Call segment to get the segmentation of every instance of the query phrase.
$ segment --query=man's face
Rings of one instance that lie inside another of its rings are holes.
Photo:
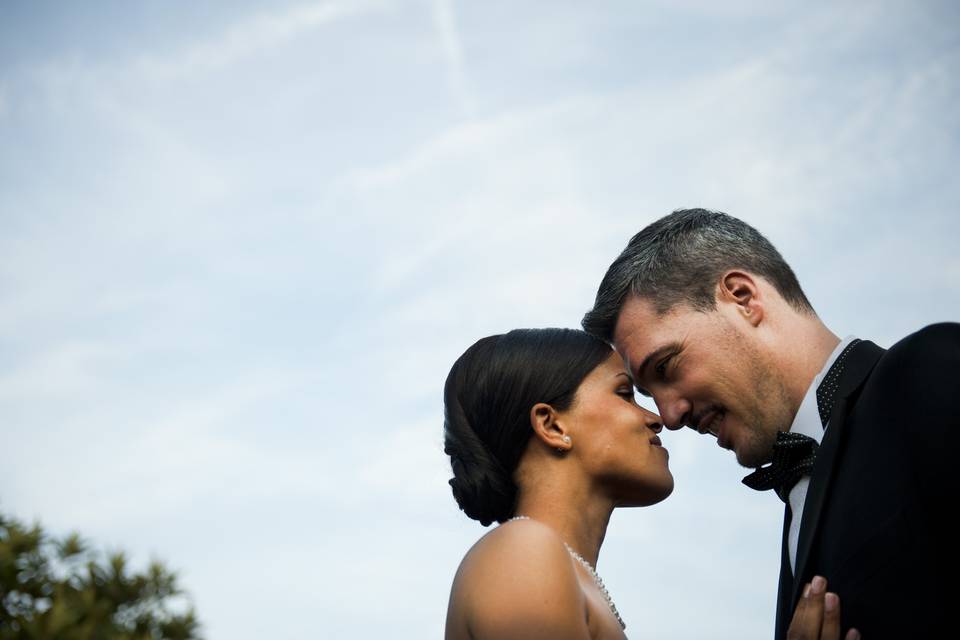
[[[681,303],[661,317],[649,301],[631,295],[623,308],[614,331],[614,346],[623,358],[640,392],[652,396],[667,428],[677,429],[685,425],[716,437],[720,446],[734,451],[739,464],[751,468],[761,466],[770,460],[777,431],[789,429],[795,412],[780,373],[771,358],[767,357],[757,337],[757,328],[745,320],[734,304],[720,302],[715,310],[701,312]]]

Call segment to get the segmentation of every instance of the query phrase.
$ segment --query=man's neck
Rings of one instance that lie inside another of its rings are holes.
[[[788,331],[789,344],[785,345],[786,356],[785,362],[789,364],[786,379],[794,406],[798,407],[813,381],[841,340],[815,316],[811,318],[805,318]]]

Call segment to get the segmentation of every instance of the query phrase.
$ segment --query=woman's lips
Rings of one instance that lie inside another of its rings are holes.
[[[662,444],[660,437],[655,435],[650,440],[650,444],[663,452],[667,459],[669,458],[669,451]]]

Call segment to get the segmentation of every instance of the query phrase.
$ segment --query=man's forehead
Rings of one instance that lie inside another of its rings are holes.
[[[636,296],[631,296],[624,302],[614,328],[613,337],[615,345],[621,344],[634,346],[638,341],[648,342],[655,340],[656,336],[669,327],[667,320],[671,313],[659,315],[653,303],[647,299]]]
[[[626,367],[634,375],[640,374],[639,368],[651,355],[676,345],[680,339],[678,335],[679,327],[677,316],[684,313],[685,309],[676,307],[665,313],[660,314],[653,303],[646,299],[633,296],[624,303],[615,327],[613,337],[614,346],[623,359]]]

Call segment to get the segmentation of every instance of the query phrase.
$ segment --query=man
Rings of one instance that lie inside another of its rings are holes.
[[[953,474],[960,422],[960,324],[936,324],[908,336],[886,351],[869,341],[835,336],[819,319],[790,268],[770,242],[748,224],[722,213],[693,208],[674,212],[643,229],[611,265],[600,286],[594,308],[582,319],[585,330],[612,343],[623,357],[641,393],[653,396],[667,428],[688,426],[716,438],[720,446],[733,451],[740,465],[758,469],[743,481],[754,489],[773,488],[786,504],[775,638],[783,639],[802,586],[819,574],[840,597],[843,628],[857,627],[865,639],[929,637],[957,627],[951,612],[958,558],[952,527],[958,484]]]

